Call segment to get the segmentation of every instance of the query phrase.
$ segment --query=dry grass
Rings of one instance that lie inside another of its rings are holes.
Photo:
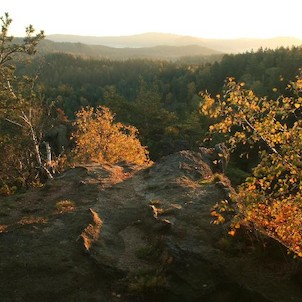
[[[177,184],[178,184],[183,187],[194,189],[198,188],[199,186],[199,184],[193,180],[185,176],[177,179]]]
[[[0,224],[0,233],[4,233],[8,231],[7,230],[8,226],[6,225]]]
[[[204,185],[211,184],[221,181],[221,182],[225,182],[226,178],[223,174],[215,173],[215,174],[208,178],[200,180],[199,183],[200,185]]]
[[[66,213],[74,211],[76,207],[75,208],[75,203],[73,201],[66,199],[68,200],[62,200],[57,202],[56,205],[56,211],[59,213]]]
[[[33,216],[25,216],[21,218],[18,222],[18,224],[24,225],[37,224],[43,224],[47,223],[48,219],[47,218],[38,216],[39,217]]]
[[[100,235],[101,229],[103,222],[96,212],[91,209],[90,208],[90,212],[92,217],[92,223],[89,224],[84,230],[81,234],[80,237],[82,238],[83,242],[83,244],[86,250],[89,251],[95,241],[97,241]]]

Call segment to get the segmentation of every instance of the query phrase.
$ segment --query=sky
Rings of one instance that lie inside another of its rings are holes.
[[[245,38],[266,38],[288,36],[302,39],[302,21],[301,17],[302,5],[302,0],[83,0],[3,0],[0,6],[0,17],[7,11],[13,20],[9,33],[14,36],[24,36],[26,26],[32,24],[36,30],[44,30],[46,35],[55,34],[67,34],[97,36],[121,36],[153,32],[170,33],[205,38],[224,39]]]

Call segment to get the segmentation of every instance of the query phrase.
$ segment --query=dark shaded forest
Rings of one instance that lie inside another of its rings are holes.
[[[48,103],[53,103],[54,107],[62,109],[69,119],[74,119],[75,112],[84,106],[95,106],[104,105],[109,107],[116,115],[117,120],[137,127],[143,144],[147,145],[150,151],[151,158],[155,160],[174,151],[185,148],[193,148],[204,143],[210,120],[200,114],[199,109],[201,99],[198,92],[206,90],[213,95],[220,93],[227,77],[234,77],[237,82],[246,82],[246,88],[251,89],[258,95],[273,98],[281,94],[286,95],[288,82],[294,80],[302,64],[302,57],[301,46],[291,48],[280,48],[275,50],[265,49],[260,49],[256,52],[252,52],[234,55],[224,55],[220,62],[199,64],[190,63],[189,57],[186,62],[153,61],[140,59],[120,61],[85,59],[66,54],[50,54],[42,57],[36,56],[32,64],[17,65],[17,71],[21,74],[34,74],[38,72],[41,91]]]

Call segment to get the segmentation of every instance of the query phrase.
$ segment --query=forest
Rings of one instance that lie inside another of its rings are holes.
[[[183,149],[198,150],[200,146],[211,147],[220,142],[226,142],[233,152],[227,174],[238,188],[238,195],[234,197],[236,213],[230,235],[234,235],[239,224],[254,225],[279,241],[298,255],[302,256],[301,233],[298,229],[301,221],[301,161],[300,154],[302,91],[300,69],[302,65],[302,47],[265,49],[239,54],[227,54],[215,62],[196,63],[196,59],[181,61],[147,60],[139,59],[123,60],[93,59],[61,53],[35,54],[36,46],[44,37],[43,32],[35,34],[32,27],[27,28],[27,35],[23,43],[16,45],[7,34],[11,21],[7,16],[2,18],[2,32],[0,36],[0,81],[1,85],[0,100],[1,105],[0,138],[0,190],[2,195],[8,195],[37,186],[42,186],[44,181],[63,171],[75,159],[84,161],[113,162],[124,160],[140,163],[155,161],[164,156]],[[218,205],[213,215],[223,222],[223,214],[226,210],[225,205]],[[125,155],[119,155],[129,144],[134,147]],[[106,146],[102,152],[92,153],[100,146]],[[106,133],[106,138],[98,137],[99,133]],[[288,236],[288,227],[292,231]],[[63,140],[58,144],[59,137]]]
[[[166,61],[138,60],[117,61],[85,59],[66,54],[51,54],[34,58],[30,65],[23,63],[17,66],[17,72],[21,75],[34,75],[39,70],[39,85],[46,102],[55,104],[55,107],[62,109],[69,119],[73,119],[76,113],[81,107],[90,106],[96,107],[102,105],[109,107],[116,115],[117,120],[138,127],[142,143],[148,146],[152,159],[156,159],[178,149],[178,144],[186,148],[196,147],[205,137],[209,121],[206,117],[199,114],[199,105],[202,100],[198,93],[205,90],[214,95],[221,92],[227,77],[233,76],[237,81],[246,83],[246,87],[252,90],[258,95],[271,98],[287,92],[286,88],[289,81],[294,79],[298,73],[302,62],[301,47],[281,48],[274,50],[266,50],[260,49],[254,53],[247,53],[235,55],[225,55],[219,62],[203,64],[192,64]]]

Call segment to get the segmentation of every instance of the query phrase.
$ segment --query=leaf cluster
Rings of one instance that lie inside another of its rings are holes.
[[[210,127],[210,131],[223,133],[226,137],[230,146],[233,150],[240,144],[246,144],[252,147],[257,145],[259,149],[259,163],[253,170],[252,174],[238,189],[238,193],[235,197],[239,213],[243,222],[253,225],[270,236],[278,240],[299,255],[302,256],[302,248],[300,227],[302,214],[302,197],[301,193],[302,185],[302,122],[301,118],[302,100],[302,74],[300,73],[295,80],[288,85],[290,96],[281,95],[275,99],[270,99],[256,96],[253,91],[244,88],[244,83],[238,83],[232,78],[227,79],[223,95],[213,98],[207,93],[202,93],[203,101],[201,108],[202,113],[213,118],[214,122]]]
[[[100,106],[95,109],[92,107],[83,108],[77,112],[76,117],[75,125],[77,129],[73,136],[76,146],[74,150],[74,154],[76,159],[83,162],[114,163],[121,161],[138,164],[147,164],[149,160],[147,148],[142,146],[138,138],[138,130],[132,126],[114,122],[114,115],[106,106]]]

